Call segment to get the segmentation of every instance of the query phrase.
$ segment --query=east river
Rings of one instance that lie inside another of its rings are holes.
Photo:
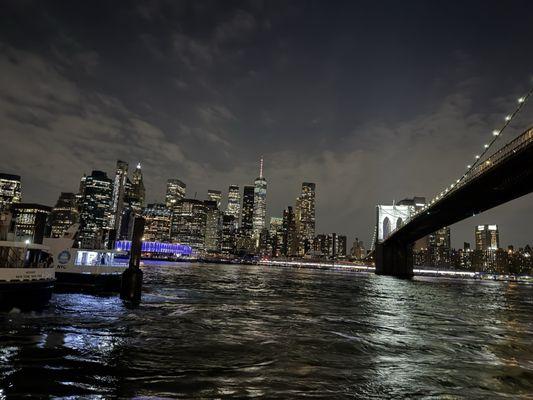
[[[365,273],[238,265],[169,264],[145,267],[143,302],[138,309],[126,309],[117,296],[96,296],[76,294],[55,294],[48,309],[40,313],[0,313],[0,398],[26,395],[32,397],[108,398],[155,397],[208,399],[213,398],[324,399],[393,398],[533,398],[533,286],[513,283],[425,278],[402,280]]]

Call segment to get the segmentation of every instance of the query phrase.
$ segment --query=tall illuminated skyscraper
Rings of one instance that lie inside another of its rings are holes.
[[[240,190],[239,186],[235,185],[230,185],[228,192],[228,201],[227,205],[226,214],[234,217],[234,221],[238,224],[239,219],[240,215]]]
[[[109,223],[110,227],[118,232],[120,231],[123,207],[124,207],[124,199],[126,187],[128,170],[128,163],[117,159],[115,178],[114,177],[111,213],[111,218]]]
[[[499,231],[497,225],[478,225],[475,230],[476,248],[477,251],[497,250],[499,247]]]
[[[310,250],[315,236],[315,183],[304,182],[302,183],[301,194],[296,200],[295,211],[295,215],[298,245],[298,254],[303,255]]]
[[[243,194],[242,209],[242,221],[241,226],[243,235],[251,238],[252,234],[253,224],[254,198],[254,186],[244,186]]]
[[[171,209],[181,200],[185,198],[186,190],[186,184],[181,181],[182,180],[176,179],[167,179],[167,187],[165,201],[166,206]]]
[[[5,210],[9,210],[12,204],[21,202],[21,180],[20,176],[16,175],[0,173],[0,211]]]
[[[258,246],[260,237],[262,230],[266,228],[266,206],[267,186],[267,182],[263,175],[263,159],[261,156],[260,165],[260,173],[258,178],[254,182],[254,193],[253,216],[253,222],[252,233],[256,246]]]
[[[132,174],[131,187],[131,204],[135,211],[139,214],[145,205],[145,189],[143,181],[143,177],[140,163],[138,163],[135,170]]]
[[[111,219],[111,214],[113,198],[113,181],[107,177],[106,173],[101,171],[92,171],[91,176],[83,176],[80,185],[81,192],[79,196],[80,200],[79,206],[80,212],[80,228],[78,236],[82,248],[98,248],[102,245],[103,231],[109,228],[108,224]]]

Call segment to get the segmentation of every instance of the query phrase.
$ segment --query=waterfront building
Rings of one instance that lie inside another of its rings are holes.
[[[283,239],[283,217],[271,217],[270,220],[269,228],[270,248],[272,257],[279,257],[282,255]]]
[[[208,200],[204,202],[205,206],[206,217],[205,240],[205,251],[215,253],[220,251],[220,242],[221,228],[220,223],[221,221],[219,208],[216,200]]]
[[[487,272],[496,272],[497,266],[497,251],[499,248],[499,231],[497,225],[478,225],[475,229],[475,257],[473,263],[475,268]]]
[[[80,212],[80,226],[78,238],[82,248],[101,248],[104,236],[104,231],[110,228],[109,223],[111,219],[113,199],[113,181],[107,177],[105,172],[94,170],[91,175],[82,177],[80,184],[80,188],[82,191],[79,195],[80,200],[78,204]]]
[[[301,193],[296,202],[296,226],[298,238],[298,255],[304,255],[311,249],[314,237],[315,237],[315,191],[316,187],[314,183],[304,182],[301,188]]]
[[[215,190],[209,189],[207,195],[207,200],[212,201],[214,201],[216,204],[217,209],[220,209],[222,198],[222,194],[220,190]]]
[[[239,186],[235,185],[230,185],[228,192],[228,201],[226,211],[226,215],[234,216],[234,220],[237,226],[239,221],[240,215],[240,191]]]
[[[9,211],[12,204],[22,202],[21,179],[19,175],[14,175],[10,174],[0,173],[0,211]]]
[[[172,215],[171,232],[171,239],[174,243],[178,243],[190,246],[196,254],[205,252],[205,247],[206,225],[207,220],[206,215],[206,206],[204,201],[185,198],[174,204]]]
[[[186,184],[181,181],[182,180],[176,179],[168,179],[167,182],[166,194],[165,201],[166,207],[172,210],[175,205],[181,200],[185,198],[186,192]]]
[[[359,260],[363,259],[366,255],[366,251],[364,246],[363,241],[361,241],[356,237],[354,242],[353,243],[350,253],[351,257],[357,260]]]
[[[243,194],[242,207],[242,221],[241,225],[242,229],[242,235],[252,238],[253,222],[254,198],[254,192],[255,188],[252,186],[244,186]]]
[[[487,250],[497,250],[499,247],[499,231],[497,225],[478,225],[475,229],[476,250],[486,251]]]
[[[143,213],[145,220],[145,226],[143,240],[150,242],[170,242],[170,235],[172,212],[162,203],[154,203],[152,204],[148,204]]]
[[[121,227],[122,214],[124,205],[124,199],[125,195],[128,171],[128,163],[117,159],[116,169],[113,187],[111,215],[109,226],[117,232],[117,235],[120,231]]]
[[[236,250],[237,231],[235,219],[234,215],[223,214],[221,217],[222,222],[221,241],[221,253],[226,255],[235,254]]]
[[[66,192],[62,192],[50,214],[48,223],[50,227],[50,237],[55,238],[63,237],[64,234],[71,226],[79,221],[79,213],[76,195],[74,193]]]
[[[318,234],[314,239],[313,244],[313,251],[315,256],[320,257],[325,257],[328,255],[327,240],[326,235],[322,234]]]
[[[428,247],[429,265],[435,267],[448,268],[451,264],[451,238],[450,227],[444,227],[428,235]]]
[[[260,170],[259,177],[255,179],[254,186],[253,220],[252,234],[256,247],[259,247],[259,241],[261,233],[266,227],[266,206],[267,186],[267,182],[263,175],[263,158],[261,158],[260,163]]]
[[[336,240],[335,247],[336,245],[335,252],[336,256],[335,259],[345,259],[347,254],[347,237],[344,235],[337,235]]]
[[[28,240],[34,243],[42,243],[45,234],[46,226],[46,222],[51,211],[51,207],[39,204],[31,203],[13,203],[12,207],[14,226],[14,233],[17,241],[21,241]]]

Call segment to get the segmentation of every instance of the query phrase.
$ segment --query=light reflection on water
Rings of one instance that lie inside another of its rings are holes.
[[[358,273],[227,265],[198,265],[178,264],[155,266],[145,269],[145,289],[141,306],[134,310],[125,308],[117,297],[64,294],[56,294],[49,309],[42,313],[0,314],[0,395],[88,396],[95,398],[145,396],[195,398],[348,398],[431,397],[478,398],[531,395],[533,391],[533,287],[516,284],[421,278],[409,281]]]

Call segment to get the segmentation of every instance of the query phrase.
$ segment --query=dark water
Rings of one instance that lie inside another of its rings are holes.
[[[436,279],[400,280],[366,274],[243,266],[181,264],[145,268],[145,291],[141,308],[127,310],[116,297],[64,294],[55,295],[49,309],[43,313],[23,314],[0,314],[0,398],[21,395],[84,398],[173,397],[184,398],[415,398],[533,398],[533,286],[499,283]]]

